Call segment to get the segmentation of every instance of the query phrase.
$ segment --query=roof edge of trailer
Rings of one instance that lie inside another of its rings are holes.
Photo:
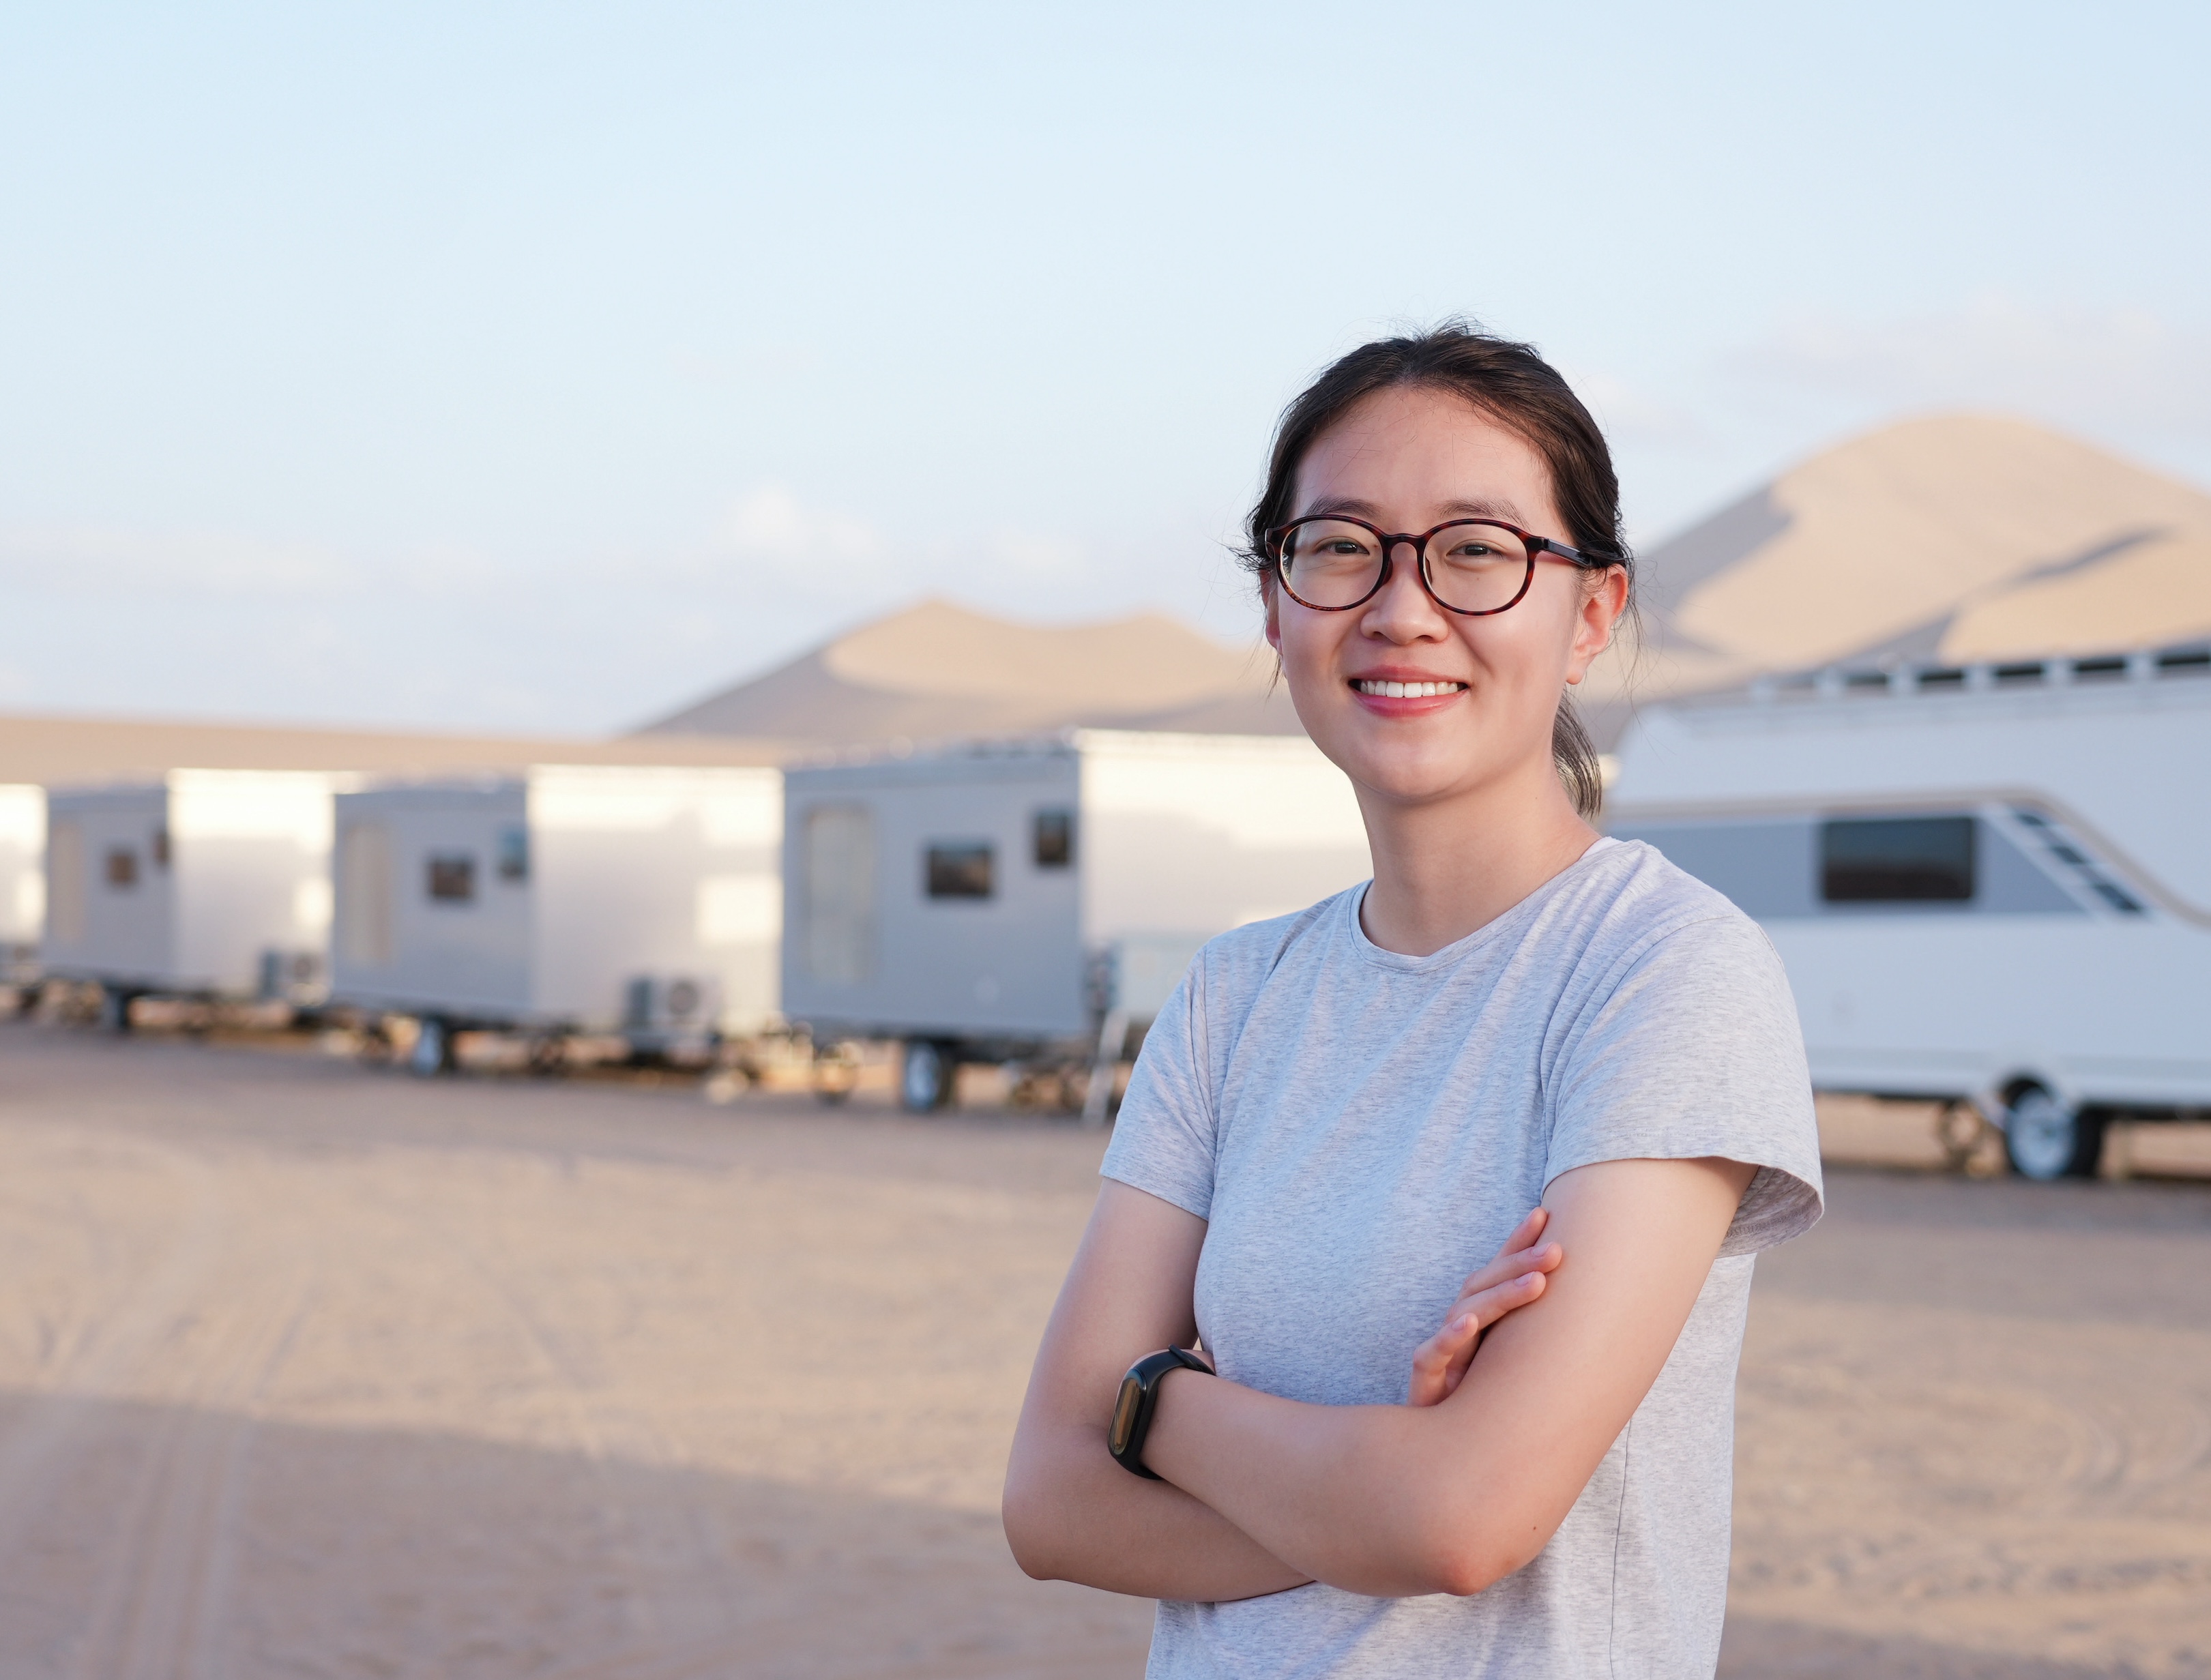
[[[949,762],[1076,757],[1085,751],[1102,747],[1164,752],[1207,751],[1226,753],[1305,757],[1318,750],[1305,734],[1263,735],[1216,732],[1122,729],[1069,725],[1056,729],[1014,735],[958,737],[924,741],[898,740],[825,748],[792,757],[784,767],[791,771],[867,767],[907,762]]]
[[[2019,693],[2075,688],[2101,688],[2211,679],[2211,638],[2094,653],[1949,663],[1890,658],[1869,664],[1838,663],[1759,675],[1739,686],[1659,701],[1655,705],[1688,712],[1754,705],[1802,705],[1837,701],[1966,693]]]
[[[389,793],[419,789],[430,792],[511,790],[528,788],[544,777],[570,777],[586,782],[683,781],[703,785],[756,783],[765,779],[779,779],[783,772],[778,766],[710,764],[608,764],[550,759],[510,768],[409,774],[354,774],[347,778],[341,791]]]
[[[71,798],[111,795],[118,796],[226,789],[265,789],[274,786],[332,792],[351,791],[364,783],[364,777],[357,772],[309,770],[181,766],[158,774],[124,774],[16,785],[37,787],[50,798]]]

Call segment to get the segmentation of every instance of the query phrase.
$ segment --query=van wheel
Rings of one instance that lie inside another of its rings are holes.
[[[2102,1116],[2071,1108],[2039,1085],[2022,1087],[2011,1096],[2007,1109],[2004,1130],[2006,1153],[2014,1171],[2032,1181],[2050,1181],[2067,1177],[2093,1177],[2099,1165],[2105,1131]]]
[[[944,1108],[950,1099],[956,1063],[951,1045],[936,1041],[916,1039],[905,1042],[900,1072],[900,1095],[901,1106],[911,1113],[928,1113]]]
[[[422,1018],[408,1061],[409,1071],[418,1077],[431,1078],[455,1070],[451,1030],[446,1022],[434,1016]]]

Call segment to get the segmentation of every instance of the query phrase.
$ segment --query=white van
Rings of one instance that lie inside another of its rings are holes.
[[[776,1012],[776,963],[781,918],[779,773],[765,768],[537,765],[519,773],[379,784],[337,798],[332,999],[366,1012],[409,1017],[421,1023],[412,1054],[417,1072],[451,1067],[453,1033],[468,1028],[621,1034],[639,1051],[661,1051],[760,1029]]]
[[[1239,924],[1299,909],[1360,880],[1370,872],[1366,834],[1348,781],[1304,737],[1225,736],[1080,729],[1049,736],[787,769],[784,872],[790,908],[783,949],[783,1009],[822,1042],[839,1037],[903,1040],[901,1101],[917,1111],[942,1105],[960,1061],[1004,1061],[1054,1051],[1117,1057],[1128,1031],[1148,1024],[1205,940]]]
[[[1815,1086],[1829,1091],[1970,1103],[2002,1131],[2014,1169],[2036,1179],[2094,1173],[2108,1121],[2211,1116],[2211,649],[2198,645],[2123,655],[1964,667],[1826,672],[1648,710],[1623,738],[1606,818],[1612,835],[1649,842],[1759,919],[1784,958],[1803,1024]]]
[[[318,1001],[327,983],[331,796],[343,779],[319,772],[179,769],[154,782],[94,788],[58,788],[47,790],[42,965],[46,975],[100,984],[105,1022],[118,1030],[127,1029],[130,999],[142,994]]]

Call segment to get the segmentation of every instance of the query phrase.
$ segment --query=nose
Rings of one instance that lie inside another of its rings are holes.
[[[1417,544],[1399,541],[1388,550],[1389,572],[1378,593],[1366,604],[1361,627],[1368,633],[1400,644],[1447,633],[1441,611],[1431,596],[1420,575],[1420,556]]]

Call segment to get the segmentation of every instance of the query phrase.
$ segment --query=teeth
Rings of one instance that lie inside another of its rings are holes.
[[[1390,698],[1429,698],[1462,692],[1466,685],[1457,682],[1407,682],[1361,680],[1355,684],[1360,692],[1372,696]]]

